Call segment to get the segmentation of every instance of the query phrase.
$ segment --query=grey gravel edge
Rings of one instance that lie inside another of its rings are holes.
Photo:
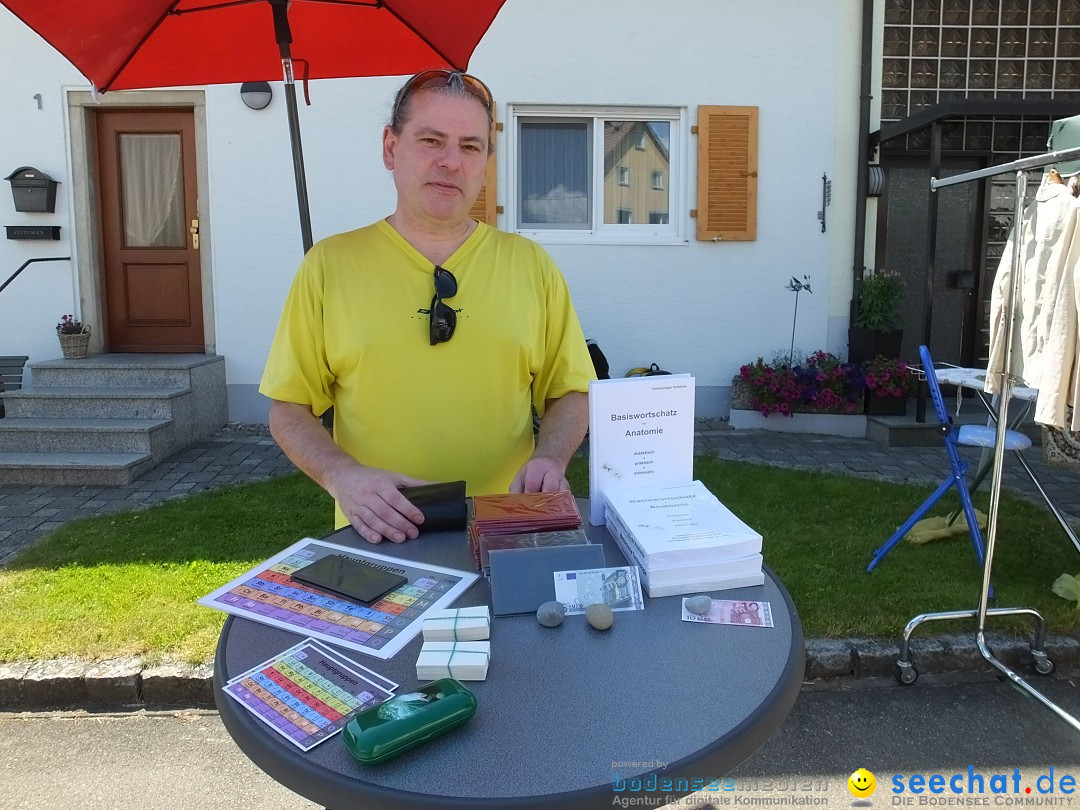
[[[172,708],[212,708],[214,703],[211,662],[197,665],[169,661],[148,666],[136,657],[97,662],[64,659],[0,663],[0,711],[37,711],[62,709],[121,710]],[[810,639],[806,641],[806,680],[860,677],[889,677],[894,675],[900,645],[893,641],[858,639]],[[920,673],[939,673],[990,670],[992,666],[982,657],[971,634],[911,639],[911,662]],[[987,641],[997,657],[1025,678],[1032,674],[1027,640],[989,631]],[[1071,636],[1047,636],[1043,647],[1057,669],[1076,667],[1080,662],[1080,641]]]

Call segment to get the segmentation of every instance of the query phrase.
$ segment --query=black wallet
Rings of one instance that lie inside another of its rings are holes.
[[[466,493],[466,481],[456,481],[401,488],[401,493],[423,513],[425,520],[419,526],[420,532],[433,532],[464,529],[467,521]]]

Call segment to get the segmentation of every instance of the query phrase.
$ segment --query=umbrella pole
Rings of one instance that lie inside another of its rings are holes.
[[[313,245],[306,179],[291,52],[291,31],[288,21],[286,0],[268,0],[273,10],[275,33],[282,62],[284,85],[292,151],[297,199],[302,237],[305,255]]]

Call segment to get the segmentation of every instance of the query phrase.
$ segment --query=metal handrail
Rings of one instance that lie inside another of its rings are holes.
[[[30,259],[23,263],[0,287],[1,294],[21,273],[29,265],[36,262],[65,261],[70,261],[70,257],[49,257],[47,258],[36,258]]]

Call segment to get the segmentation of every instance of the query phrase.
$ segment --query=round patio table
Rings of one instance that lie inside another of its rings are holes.
[[[532,614],[491,618],[491,665],[486,681],[465,683],[478,699],[478,712],[467,724],[381,765],[365,766],[352,759],[338,734],[304,753],[267,728],[221,690],[226,681],[299,642],[300,635],[230,615],[219,638],[214,671],[215,698],[223,723],[243,752],[269,775],[293,791],[328,808],[393,808],[397,810],[532,808],[538,810],[610,808],[616,798],[637,799],[628,806],[659,806],[696,790],[719,790],[718,778],[749,756],[780,726],[795,700],[803,677],[805,655],[801,626],[788,592],[768,568],[764,585],[712,593],[717,598],[771,602],[774,628],[700,624],[681,621],[681,597],[647,598],[644,611],[616,612],[614,626],[604,633],[591,629],[582,616],[568,616],[560,628],[542,628]],[[427,534],[402,544],[383,542],[375,548],[379,553],[465,570],[475,569],[464,531]],[[343,654],[401,685],[400,693],[416,686],[415,663],[422,641],[419,635],[391,660],[384,661],[338,647]],[[604,527],[586,527],[591,542],[603,544],[608,567],[627,564]],[[458,601],[455,606],[490,605],[490,589],[482,577]],[[372,548],[350,528],[325,538],[341,545]],[[582,515],[589,515],[588,501],[578,500]]]

